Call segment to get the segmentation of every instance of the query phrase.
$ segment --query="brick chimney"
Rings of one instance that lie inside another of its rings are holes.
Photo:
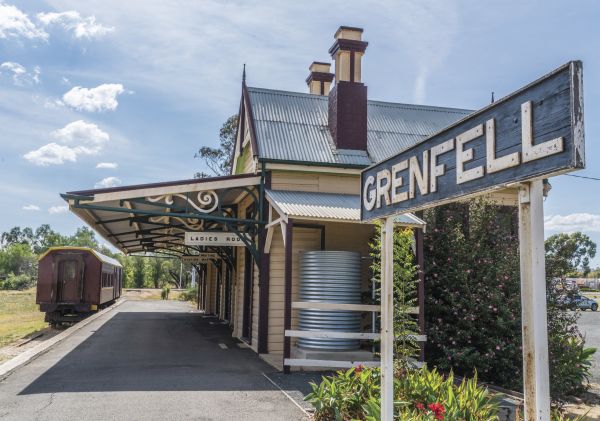
[[[361,81],[361,60],[368,43],[362,40],[362,28],[341,26],[334,35],[335,41],[329,51],[335,62],[335,85],[329,95],[328,120],[329,128],[335,144],[338,149],[367,150],[367,88]]]
[[[331,64],[322,62],[313,62],[309,68],[310,73],[306,80],[307,86],[308,84],[310,94],[321,95],[327,96],[329,94],[331,83],[334,77],[334,76],[330,71]]]

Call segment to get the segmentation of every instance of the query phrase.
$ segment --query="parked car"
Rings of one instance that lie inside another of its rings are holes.
[[[576,307],[582,310],[592,309],[592,311],[598,311],[598,303],[594,300],[589,298],[582,295],[577,294],[570,296],[565,296],[560,299],[561,304],[572,307]]]

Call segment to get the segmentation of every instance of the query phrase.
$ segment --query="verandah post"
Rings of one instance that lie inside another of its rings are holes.
[[[393,421],[393,405],[394,401],[393,390],[393,352],[394,347],[393,304],[393,248],[394,226],[394,217],[389,217],[382,219],[381,242],[381,327],[381,421]]]
[[[544,234],[543,207],[543,180],[538,180],[526,183],[519,188],[519,234],[521,286],[522,326],[523,352],[523,368],[525,407],[525,421],[550,421],[549,367],[548,346],[546,290]]]

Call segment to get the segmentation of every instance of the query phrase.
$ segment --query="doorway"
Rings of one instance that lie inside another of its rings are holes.
[[[78,263],[77,260],[63,260],[59,262],[57,282],[57,294],[59,302],[77,302],[79,297]]]

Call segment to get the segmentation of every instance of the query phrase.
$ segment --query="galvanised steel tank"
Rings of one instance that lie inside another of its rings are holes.
[[[361,304],[361,253],[342,251],[305,251],[300,258],[299,287],[300,301],[309,302]],[[354,311],[330,311],[311,309],[299,309],[299,330],[322,331],[361,332],[361,313]],[[304,349],[330,351],[345,351],[358,349],[360,345],[359,340],[343,339],[298,338],[298,346]]]

